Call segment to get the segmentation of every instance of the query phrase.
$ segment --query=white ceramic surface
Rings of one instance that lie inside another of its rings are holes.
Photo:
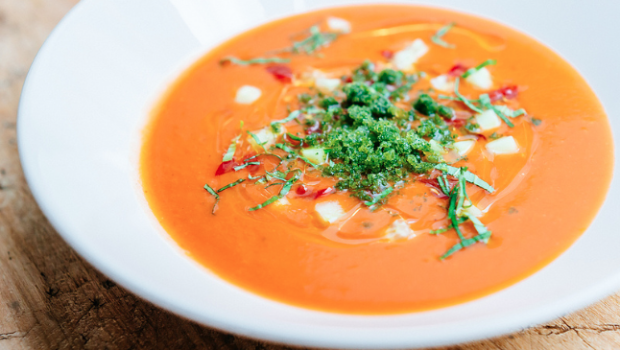
[[[620,208],[620,183],[616,175],[605,205],[588,231],[570,250],[537,274],[503,291],[469,303],[433,311],[395,316],[350,316],[311,311],[266,300],[227,283],[186,257],[166,236],[152,216],[139,190],[137,154],[147,111],[169,81],[202,52],[234,34],[273,18],[316,8],[348,3],[352,1],[252,0],[83,0],[60,24],[42,48],[31,69],[23,91],[18,120],[19,147],[24,170],[35,198],[55,228],[90,263],[131,291],[171,311],[210,326],[256,338],[308,346],[362,348],[397,348],[442,345],[494,336],[546,321],[592,303],[620,287],[620,233],[616,222]],[[611,118],[615,136],[620,135],[620,101],[617,86],[620,81],[620,43],[615,29],[620,11],[619,1],[537,0],[434,0],[432,4],[492,18],[531,34],[558,51],[580,70],[598,94]],[[619,171],[616,148],[615,174]]]

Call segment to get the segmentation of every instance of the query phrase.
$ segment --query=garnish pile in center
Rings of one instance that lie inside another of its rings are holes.
[[[446,200],[446,210],[451,225],[430,234],[438,234],[454,229],[461,240],[440,258],[444,259],[459,250],[477,242],[488,242],[491,233],[480,220],[482,213],[469,199],[467,186],[477,186],[491,193],[494,188],[465,168],[450,165],[464,159],[479,137],[486,138],[482,133],[496,128],[503,123],[512,128],[511,119],[525,114],[525,110],[514,110],[504,105],[496,105],[496,101],[514,98],[518,90],[514,87],[507,87],[479,95],[477,99],[468,99],[459,92],[459,82],[463,79],[483,90],[489,90],[490,74],[485,67],[497,63],[493,60],[488,60],[472,68],[457,65],[447,73],[430,80],[435,89],[412,93],[412,88],[426,74],[406,68],[429,49],[419,38],[403,51],[391,55],[391,63],[366,61],[348,74],[333,79],[315,72],[309,91],[297,96],[297,109],[291,111],[287,118],[274,121],[259,130],[243,130],[231,142],[216,175],[234,171],[249,170],[248,175],[218,189],[205,184],[205,189],[216,198],[214,214],[223,191],[247,181],[256,186],[280,186],[279,193],[247,210],[254,211],[283,200],[294,187],[299,194],[307,191],[303,177],[311,171],[335,179],[335,186],[316,192],[316,198],[340,191],[358,199],[373,212],[381,207],[390,196],[399,196],[399,189],[412,182],[421,181],[431,187],[435,195]],[[240,65],[267,64],[267,70],[284,83],[292,83],[294,78],[289,66],[272,64],[287,63],[289,58],[272,57],[243,60],[228,56],[223,62]],[[338,37],[335,33],[324,39],[325,34],[313,27],[310,37],[281,52],[310,54]],[[486,144],[487,153],[498,155],[518,152],[519,147],[512,136],[500,136],[494,133],[489,137],[495,140]],[[251,86],[244,86],[238,90],[236,102],[250,103],[260,96],[261,91]],[[327,207],[318,209],[331,224],[344,215],[341,208]],[[405,221],[392,224],[392,229],[405,238],[410,230]],[[469,222],[477,234],[466,238],[459,226]],[[440,37],[454,25],[450,24],[433,37],[433,42],[448,48]],[[237,154],[238,146],[250,144],[256,154],[248,155]],[[436,90],[443,90],[450,95],[437,94]]]

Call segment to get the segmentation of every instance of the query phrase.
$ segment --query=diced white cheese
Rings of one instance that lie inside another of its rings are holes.
[[[486,144],[486,149],[490,152],[497,155],[506,154],[513,154],[519,152],[519,146],[515,140],[512,136],[506,136],[490,142]]]
[[[252,134],[254,134],[258,140],[258,143],[252,136],[247,136],[249,141],[255,148],[262,149],[259,144],[266,148],[274,144],[278,136],[286,132],[285,126],[279,125],[279,133],[274,132],[271,127],[266,127],[262,129],[256,131],[252,131]]]
[[[465,80],[472,85],[477,88],[481,89],[486,90],[490,89],[493,85],[492,77],[489,71],[485,66],[474,73],[468,76]]]
[[[312,162],[316,164],[322,164],[326,162],[327,160],[327,154],[323,148],[306,148],[301,150],[301,155],[303,156]]]
[[[341,18],[335,17],[328,17],[327,20],[327,26],[328,26],[330,30],[337,32],[344,33],[349,33],[351,30],[351,26],[350,22]]]
[[[417,62],[419,58],[423,56],[427,53],[429,49],[427,45],[421,39],[417,39],[410,44],[410,45],[394,54],[392,61],[396,68],[400,70],[408,71],[413,69],[413,64]]]
[[[501,120],[493,110],[489,109],[475,116],[476,122],[479,126],[481,131],[486,131],[494,129],[501,126]]]
[[[340,85],[341,81],[340,79],[336,78],[317,77],[315,80],[315,86],[319,91],[324,92],[331,92],[333,91]]]
[[[327,201],[325,202],[317,203],[315,206],[315,210],[323,221],[330,223],[330,224],[335,222],[346,213],[337,201]]]
[[[384,237],[391,240],[402,239],[408,239],[412,238],[416,236],[415,232],[411,229],[409,225],[405,220],[401,218],[394,221],[387,230]]]
[[[256,87],[248,85],[244,85],[239,88],[236,93],[235,102],[242,104],[251,104],[257,100],[261,95],[262,93],[260,89]]]
[[[430,82],[433,88],[440,91],[446,92],[450,92],[454,90],[454,83],[450,80],[448,75],[440,75],[430,80]]]
[[[282,197],[274,202],[273,204],[277,206],[285,206],[290,205],[290,203],[286,197]]]
[[[460,157],[464,156],[470,152],[474,146],[476,141],[472,140],[466,140],[464,141],[459,141],[454,143],[453,145],[455,150],[458,154]]]

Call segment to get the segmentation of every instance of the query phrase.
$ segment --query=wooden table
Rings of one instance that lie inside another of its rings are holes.
[[[284,349],[285,347],[246,339],[206,328],[166,312],[131,294],[97,271],[75,253],[52,228],[34,201],[26,183],[20,165],[16,140],[16,114],[21,88],[29,67],[37,51],[51,30],[61,18],[79,0],[0,0],[0,349],[137,349]],[[620,293],[587,309],[546,324],[503,337],[449,348],[460,349],[620,349]]]

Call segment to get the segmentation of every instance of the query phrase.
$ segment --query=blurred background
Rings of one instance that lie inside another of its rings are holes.
[[[52,228],[37,206],[24,179],[19,160],[16,138],[16,118],[21,89],[29,68],[38,50],[53,28],[78,0],[0,0],[0,349],[284,349],[288,348],[238,337],[201,326],[168,313],[129,293],[98,272],[76,254]],[[620,295],[615,295],[575,314],[504,337],[448,348],[453,349],[620,349]]]

